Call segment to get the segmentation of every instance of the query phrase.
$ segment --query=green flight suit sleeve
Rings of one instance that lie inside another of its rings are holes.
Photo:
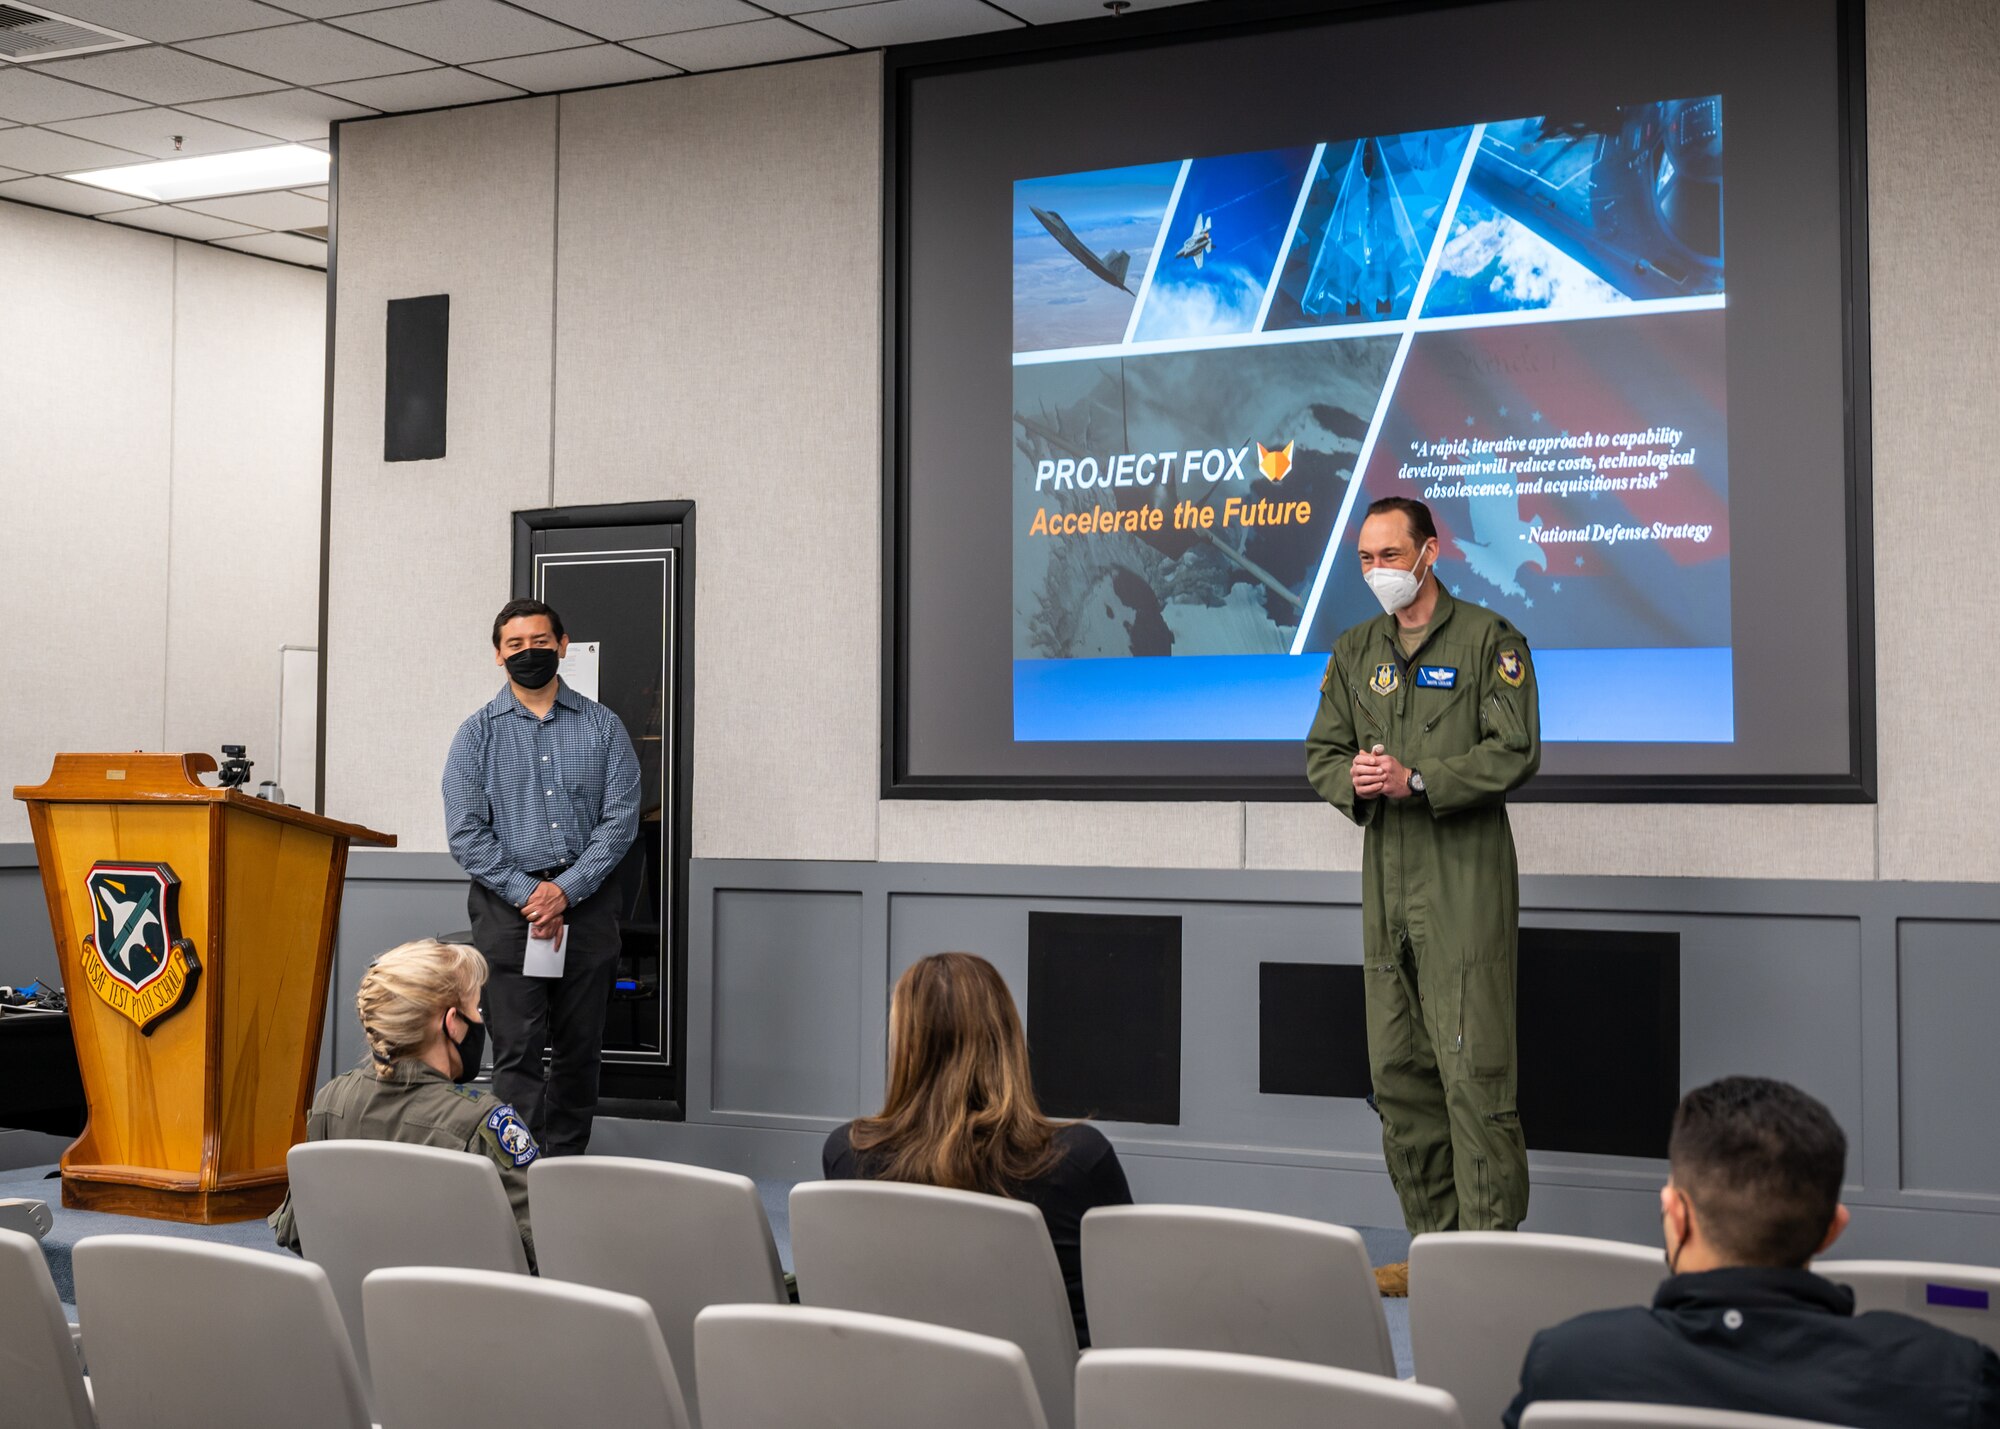
[[[1321,688],[1322,692],[1316,716],[1306,738],[1306,759],[1308,778],[1321,797],[1356,824],[1365,827],[1373,821],[1381,799],[1357,796],[1351,777],[1352,758],[1360,750],[1351,706],[1351,692],[1336,655],[1330,656]]]
[[[300,1253],[300,1241],[296,1227],[296,1220],[289,1190],[282,1204],[266,1218],[273,1232],[275,1241],[280,1248]]]
[[[537,1261],[529,1215],[527,1168],[541,1153],[511,1105],[496,1102],[482,1119],[467,1149],[486,1156],[495,1163],[515,1217],[530,1271],[537,1273]],[[516,1149],[508,1150],[510,1140]]]
[[[1425,796],[1433,815],[1441,817],[1495,802],[1528,780],[1538,770],[1541,754],[1537,684],[1529,647],[1517,631],[1502,626],[1480,673],[1479,742],[1466,752],[1442,758],[1421,760],[1417,766],[1427,786]]]

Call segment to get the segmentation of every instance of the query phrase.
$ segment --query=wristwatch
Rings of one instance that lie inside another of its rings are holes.
[[[1409,790],[1414,794],[1421,796],[1426,793],[1426,785],[1422,775],[1416,769],[1410,769],[1408,777]]]

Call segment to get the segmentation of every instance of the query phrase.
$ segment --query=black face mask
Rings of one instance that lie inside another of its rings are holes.
[[[459,1073],[451,1078],[456,1083],[462,1085],[472,1082],[478,1075],[483,1057],[485,1038],[485,1028],[483,1024],[464,1017],[461,1012],[460,1019],[465,1025],[465,1035],[455,1044],[461,1063]],[[446,1034],[449,1039],[449,1013],[447,1013]]]
[[[523,688],[538,689],[547,685],[557,674],[561,657],[553,647],[531,647],[517,652],[507,657],[505,662],[510,678]]]

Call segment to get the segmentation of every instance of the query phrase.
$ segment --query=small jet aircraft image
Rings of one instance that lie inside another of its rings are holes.
[[[1029,205],[1031,212],[1057,242],[1093,274],[1107,283],[1129,293],[1133,292],[1125,283],[1131,255],[1123,250],[1113,250],[1101,256],[1094,254],[1072,231],[1058,213]]]
[[[1198,270],[1203,266],[1205,254],[1214,248],[1209,217],[1204,214],[1197,216],[1192,232],[1179,248],[1176,256],[1182,258],[1192,258]]]
[[[128,972],[133,971],[132,952],[135,941],[142,948],[146,945],[142,933],[149,925],[160,926],[160,920],[149,906],[140,906],[144,900],[137,898],[123,903],[100,889],[99,895],[107,906],[114,929],[116,954]]]

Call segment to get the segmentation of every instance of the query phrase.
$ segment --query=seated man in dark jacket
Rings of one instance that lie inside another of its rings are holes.
[[[2000,1358],[1976,1342],[1905,1315],[1881,1311],[1855,1316],[1852,1292],[1812,1273],[1807,1264],[1840,1236],[1850,1217],[1838,1200],[1846,1156],[1845,1136],[1822,1104],[1789,1084],[1734,1076],[1689,1093],[1677,1109],[1670,1144],[1670,1180],[1660,1193],[1669,1275],[1651,1306],[1589,1313],[1536,1336],[1524,1361],[1519,1394],[1503,1418],[1514,1429],[1528,1404],[1548,1400],[1629,1401],[1747,1411],[1868,1429],[2000,1429]]]

